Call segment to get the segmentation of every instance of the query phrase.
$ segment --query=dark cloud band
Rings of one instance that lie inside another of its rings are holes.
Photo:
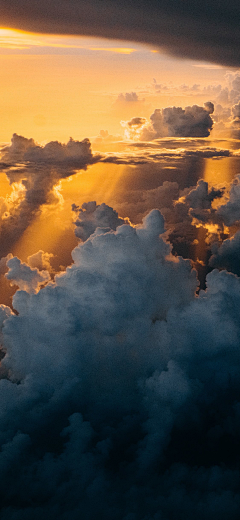
[[[234,66],[239,66],[240,60],[240,30],[239,26],[240,10],[240,4],[235,0],[220,0],[183,2],[179,0],[152,0],[148,2],[136,0],[116,2],[115,0],[70,0],[66,2],[62,0],[54,0],[50,2],[45,0],[41,2],[28,0],[1,0],[0,4],[1,22],[2,26],[19,28],[30,31],[53,33],[77,34],[115,38],[148,43],[162,48],[172,54],[183,57],[211,61]]]

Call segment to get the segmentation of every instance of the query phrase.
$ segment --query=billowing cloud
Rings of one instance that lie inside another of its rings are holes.
[[[5,356],[1,363],[1,433],[0,437],[1,515],[2,520],[36,518],[57,519],[98,517],[106,520],[176,518],[217,519],[238,519],[240,505],[238,456],[239,450],[240,384],[239,380],[240,298],[239,278],[229,273],[214,271],[207,277],[207,290],[195,296],[198,283],[189,261],[171,255],[171,247],[164,238],[164,219],[157,210],[152,210],[140,226],[120,225],[113,231],[95,233],[73,251],[73,265],[35,295],[18,290],[13,300],[17,315],[4,306],[0,308],[1,339]]]
[[[29,256],[28,255],[27,261],[28,265],[32,268],[36,268],[40,270],[41,271],[46,269],[49,273],[52,269],[51,262],[51,257],[52,259],[54,255],[50,253],[50,254],[41,250],[39,250],[39,251]]]
[[[38,292],[41,286],[45,284],[50,280],[50,276],[48,271],[44,270],[41,271],[37,268],[32,268],[28,265],[26,263],[22,263],[19,258],[13,257],[8,260],[6,265],[9,269],[7,274],[5,276],[9,281],[10,279],[11,285],[18,285],[19,289],[27,292],[32,293]]]
[[[124,224],[128,224],[128,219],[124,219],[120,218],[115,210],[107,205],[103,203],[101,205],[97,205],[95,201],[91,201],[83,204],[81,208],[73,205],[72,209],[78,214],[77,220],[74,222],[76,227],[75,230],[75,235],[83,241],[87,240],[99,227],[99,232],[104,231],[116,230],[117,227]]]
[[[145,118],[140,117],[136,117],[126,122],[122,122],[122,124],[125,128],[126,136],[128,138],[135,138],[147,141],[163,137],[208,137],[213,126],[213,122],[211,115],[214,110],[214,105],[210,102],[206,102],[203,108],[197,105],[189,106],[184,109],[180,107],[169,107],[162,109],[155,109],[154,113],[150,116],[150,122],[148,123]]]
[[[213,0],[209,3],[201,1],[193,5],[187,4],[183,5],[181,0],[161,1],[154,0],[149,3],[140,4],[137,0],[127,3],[123,0],[119,2],[108,0],[101,2],[94,0],[82,0],[80,4],[73,0],[65,3],[61,0],[53,0],[50,5],[46,0],[33,5],[29,0],[23,0],[19,3],[14,0],[1,0],[1,22],[4,27],[14,27],[30,31],[49,33],[90,35],[149,43],[170,53],[187,58],[207,60],[234,66],[239,66],[240,58],[238,54],[240,34],[237,22],[240,14],[238,5],[235,0]]]

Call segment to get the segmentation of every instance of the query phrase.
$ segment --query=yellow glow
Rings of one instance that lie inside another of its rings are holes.
[[[32,47],[47,47],[73,49],[88,49],[92,51],[106,51],[123,54],[131,54],[137,50],[133,48],[119,46],[113,47],[109,46],[109,41],[102,39],[106,46],[95,46],[91,44],[97,39],[76,36],[71,37],[64,35],[55,35],[32,33],[14,29],[6,28],[0,28],[0,48],[11,49],[28,49]]]
[[[3,173],[1,173],[0,176],[0,197],[4,197],[10,196],[11,192],[11,187],[7,178],[7,176]]]
[[[44,206],[41,214],[31,223],[15,245],[12,251],[13,255],[17,255],[23,261],[27,261],[27,257],[41,249],[49,253],[57,255],[59,263],[67,265],[71,261],[70,252],[77,244],[78,242],[74,234],[74,215],[71,211],[71,204],[75,203],[80,206],[85,202],[96,200],[97,204],[106,203],[110,205],[114,205],[114,198],[117,191],[118,183],[126,167],[123,166],[99,164],[93,166],[87,171],[73,176],[69,179],[61,181],[61,196],[63,196],[59,205],[50,207]],[[55,189],[56,194],[59,194],[59,185]]]
[[[215,185],[213,186],[228,184],[233,179],[234,175],[232,167],[233,158],[226,157],[216,160],[209,159],[205,159],[204,180],[209,183],[210,186]]]
[[[136,49],[131,48],[127,48],[121,47],[123,48],[113,47],[108,47],[110,48],[104,47],[90,47],[90,50],[99,51],[104,51],[117,53],[124,54],[130,54],[136,51]]]

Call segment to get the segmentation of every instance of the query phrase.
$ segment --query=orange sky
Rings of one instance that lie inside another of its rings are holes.
[[[196,103],[202,104],[208,98],[196,93],[194,97],[177,87],[183,84],[191,85],[196,84],[204,85],[223,83],[227,69],[219,66],[172,58],[158,52],[149,46],[119,41],[115,42],[97,38],[36,35],[10,30],[0,29],[0,110],[2,123],[0,131],[0,141],[9,141],[13,131],[41,142],[58,139],[65,142],[70,136],[76,139],[98,135],[101,129],[108,130],[110,134],[122,134],[121,119],[128,119],[137,115],[149,117],[154,108],[176,104],[181,106]],[[139,99],[138,103],[116,104],[119,93],[136,92]],[[173,91],[160,94],[154,91],[153,78],[158,82],[176,86]]]

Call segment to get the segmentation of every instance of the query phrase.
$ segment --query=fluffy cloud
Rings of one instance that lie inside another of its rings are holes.
[[[234,520],[238,519],[240,503],[240,474],[238,465],[240,404],[239,399],[240,279],[230,273],[214,271],[207,277],[207,289],[196,297],[197,279],[189,261],[171,256],[171,246],[165,241],[163,216],[154,209],[139,226],[121,225],[114,231],[95,233],[73,251],[73,265],[35,295],[18,290],[13,300],[17,315],[2,305],[0,311],[0,322],[5,356],[2,361],[1,398],[0,466],[1,480],[1,518],[13,520],[42,519],[92,518],[140,520],[177,517],[182,520],[188,517],[223,520],[228,516]]]
[[[91,201],[93,202],[84,203],[81,208],[73,205],[72,210],[79,214],[77,220],[74,222],[76,227],[75,230],[75,235],[83,241],[87,240],[95,231],[99,228],[98,232],[105,231],[116,230],[117,227],[124,224],[128,224],[128,219],[124,219],[120,218],[115,210],[107,205],[103,203],[101,205],[97,205],[95,201]]]
[[[138,138],[145,141],[163,137],[208,137],[213,126],[213,122],[211,115],[214,110],[214,105],[210,102],[206,102],[203,108],[197,105],[189,106],[184,109],[180,107],[169,107],[162,109],[155,109],[154,113],[150,116],[150,121],[148,124],[145,118],[136,117],[127,122],[122,122],[126,130],[126,138]]]
[[[145,42],[164,49],[174,55],[190,58],[213,61],[239,67],[239,29],[236,22],[239,18],[239,7],[235,0],[213,0],[209,3],[201,1],[193,5],[183,4],[181,0],[173,0],[169,3],[165,0],[161,2],[154,0],[149,4],[141,4],[136,0],[127,3],[123,0],[117,3],[110,0],[102,2],[82,0],[80,4],[70,0],[67,4],[60,0],[53,0],[50,5],[46,0],[40,3],[33,4],[28,0],[21,0],[20,6],[15,0],[1,0],[2,25],[6,27],[14,27],[30,31],[49,33],[80,34]],[[224,34],[224,39],[219,35]]]
[[[8,260],[6,265],[9,269],[8,273],[5,275],[7,279],[11,281],[11,285],[18,285],[19,289],[30,293],[37,293],[41,286],[45,284],[50,280],[50,276],[48,271],[44,270],[40,271],[36,268],[32,268],[28,265],[26,263],[22,263],[19,258],[13,257]]]

